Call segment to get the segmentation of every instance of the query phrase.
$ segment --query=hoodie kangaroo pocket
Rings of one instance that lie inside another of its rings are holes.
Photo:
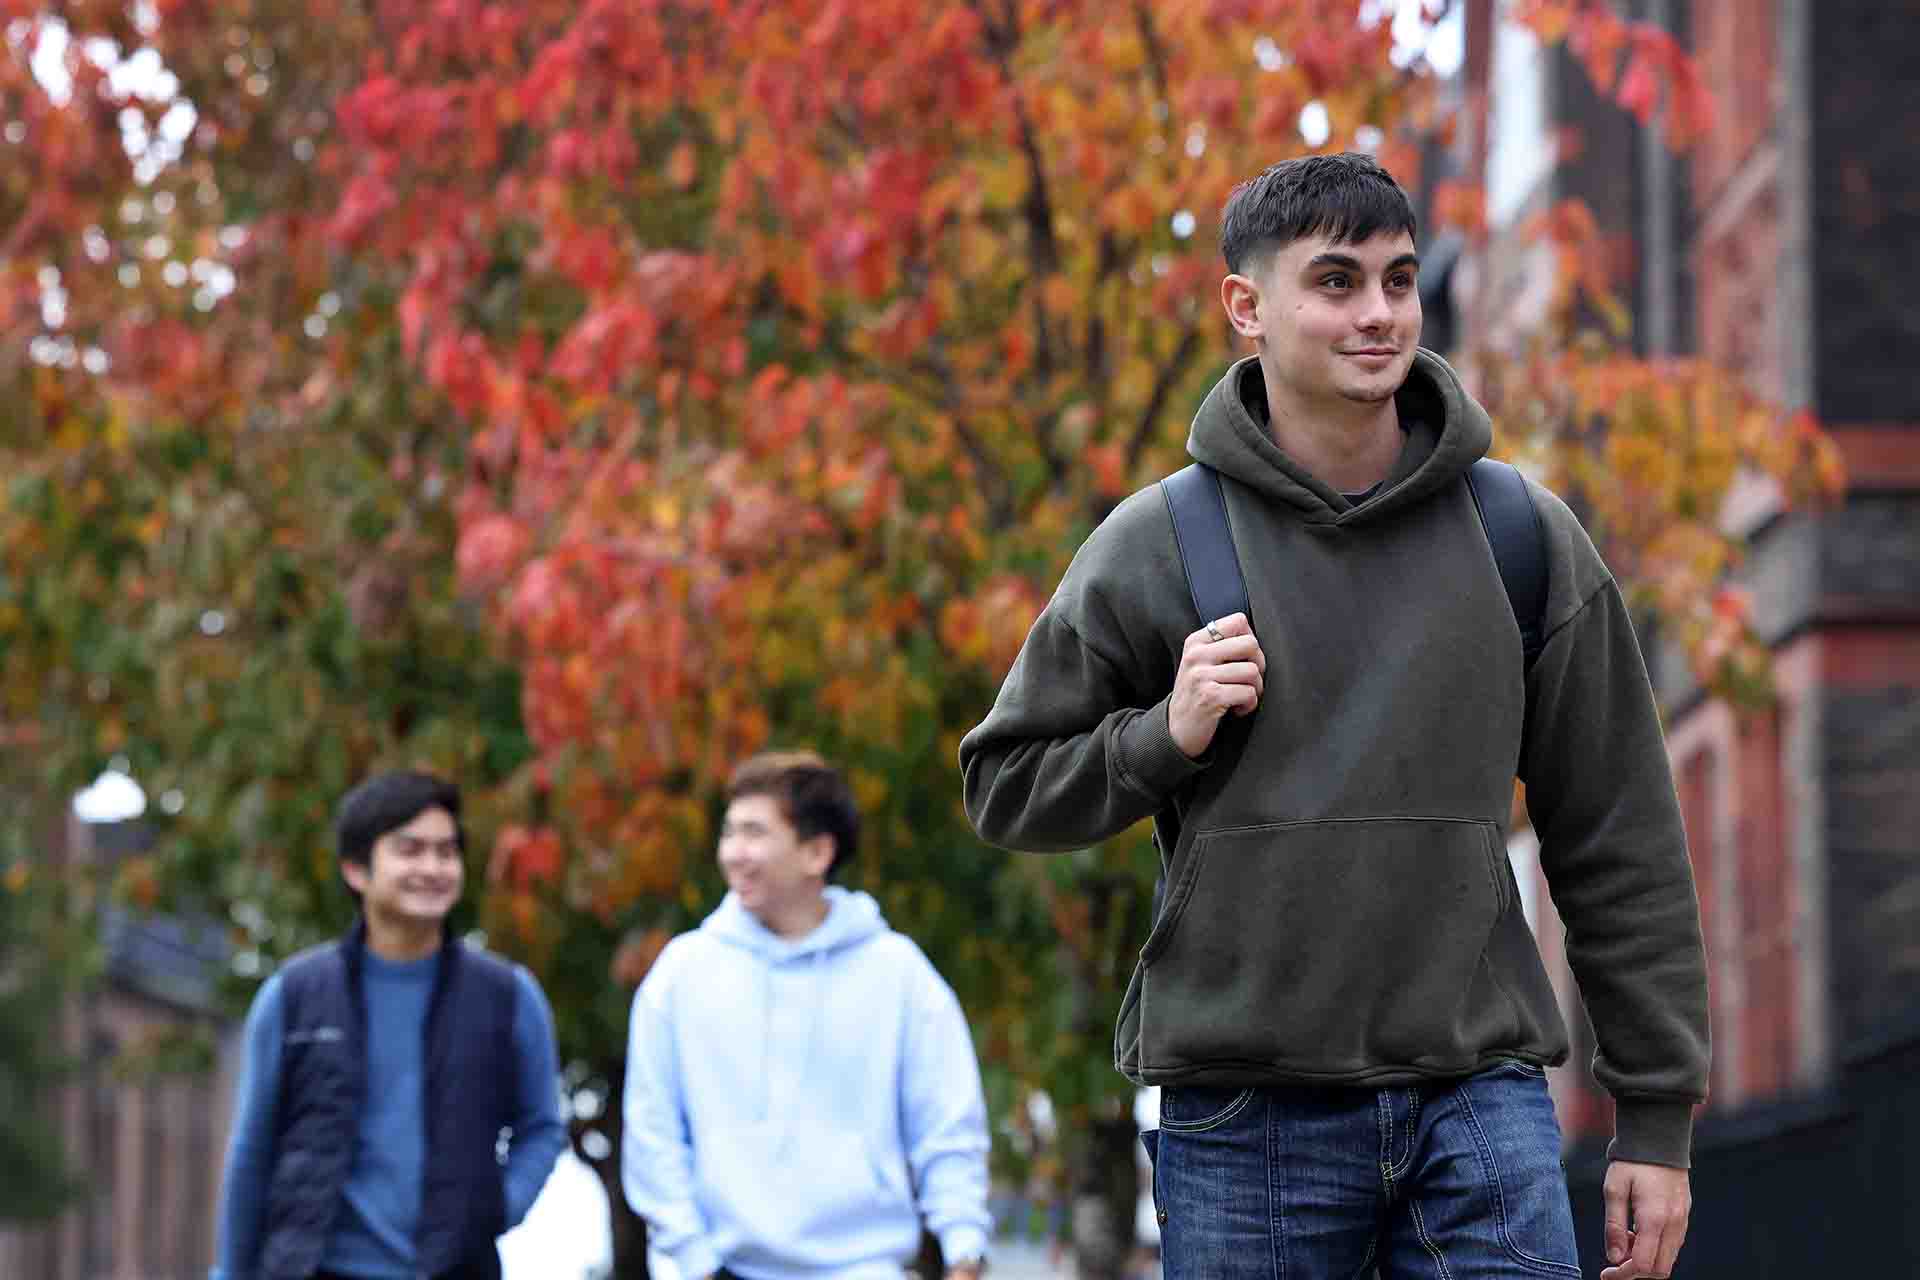
[[[1361,1076],[1384,1067],[1452,1072],[1472,1065],[1489,1038],[1509,1034],[1514,1012],[1484,961],[1490,935],[1506,906],[1506,874],[1494,824],[1463,819],[1400,817],[1268,824],[1198,834],[1167,911],[1143,953],[1139,1015],[1142,1067],[1152,1073],[1208,1068],[1270,1070],[1298,1078]]]
[[[810,1240],[838,1240],[857,1237],[891,1221],[912,1222],[912,1200],[888,1188],[859,1135],[804,1126],[786,1137],[774,1126],[753,1126],[706,1135],[696,1147],[696,1170],[699,1205],[710,1226],[724,1236],[775,1249]]]

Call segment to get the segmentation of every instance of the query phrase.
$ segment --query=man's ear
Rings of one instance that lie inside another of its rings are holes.
[[[358,862],[345,858],[341,863],[341,874],[349,888],[356,893],[364,895],[370,881],[370,861],[366,863]]]
[[[824,878],[832,866],[835,854],[835,841],[833,836],[823,832],[807,839],[802,843],[801,850],[810,874],[817,875]]]
[[[1242,337],[1257,342],[1264,338],[1264,324],[1260,314],[1261,292],[1257,283],[1249,276],[1237,272],[1224,277],[1221,286],[1221,300],[1231,325]]]

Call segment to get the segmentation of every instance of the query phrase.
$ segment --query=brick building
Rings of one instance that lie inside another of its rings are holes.
[[[1854,1260],[1920,1264],[1920,1229],[1875,1217],[1875,1206],[1920,1203],[1920,1173],[1901,1155],[1920,1134],[1920,1092],[1898,1083],[1920,1065],[1920,376],[1920,290],[1920,177],[1910,142],[1920,135],[1920,0],[1615,0],[1622,15],[1661,23],[1693,51],[1719,106],[1712,134],[1683,158],[1597,93],[1567,53],[1539,46],[1499,20],[1504,0],[1470,0],[1462,105],[1485,115],[1459,162],[1487,193],[1493,234],[1452,271],[1452,301],[1463,342],[1494,340],[1537,315],[1549,263],[1513,235],[1527,212],[1579,195],[1623,245],[1623,281],[1642,354],[1699,354],[1741,373],[1753,388],[1790,407],[1810,407],[1839,444],[1850,472],[1845,504],[1824,514],[1786,513],[1761,489],[1740,494],[1725,516],[1750,542],[1740,577],[1754,592],[1757,626],[1776,658],[1777,705],[1745,714],[1703,696],[1681,663],[1654,643],[1650,652],[1699,881],[1710,952],[1715,1051],[1711,1101],[1702,1118],[1689,1275],[1766,1275]],[[1556,1084],[1588,1244],[1596,1136],[1607,1131],[1606,1101],[1585,1075],[1590,1036]],[[1573,1021],[1581,1023],[1559,945],[1560,927],[1542,893],[1536,921]],[[1580,145],[1555,155],[1569,126]]]

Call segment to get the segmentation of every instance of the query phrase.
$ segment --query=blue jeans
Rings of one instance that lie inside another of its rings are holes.
[[[1560,1154],[1560,1131],[1541,1069],[1509,1062],[1466,1079],[1384,1089],[1292,1087],[1228,1088],[1168,1086],[1162,1092],[1160,1129],[1142,1135],[1153,1162],[1153,1192],[1161,1225],[1164,1280],[1325,1280],[1369,1276],[1376,1267],[1382,1280],[1481,1280],[1494,1277],[1558,1277],[1575,1280],[1581,1275]]]

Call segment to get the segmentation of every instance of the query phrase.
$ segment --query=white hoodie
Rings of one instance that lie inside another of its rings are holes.
[[[770,932],[730,894],[697,930],[673,939],[634,996],[626,1079],[622,1174],[628,1203],[650,1224],[652,1246],[669,1255],[687,1280],[708,1276],[722,1265],[748,1280],[819,1276],[896,1279],[917,1250],[922,1214],[949,1259],[981,1255],[987,1243],[987,1134],[983,1096],[970,1032],[952,991],[913,942],[888,928],[871,896],[829,886],[827,919],[804,938],[788,941]]]

